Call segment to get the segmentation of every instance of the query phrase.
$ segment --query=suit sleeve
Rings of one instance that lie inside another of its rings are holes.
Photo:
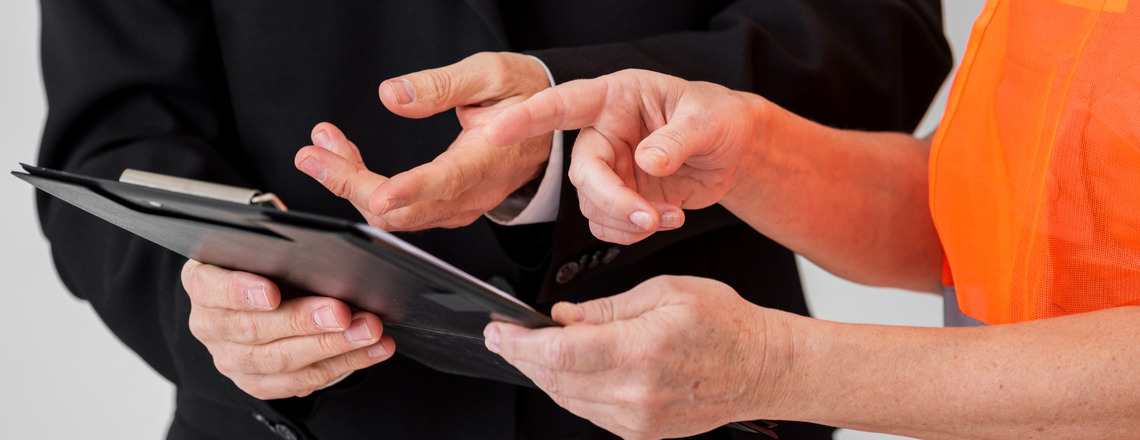
[[[223,103],[227,100],[209,9],[190,1],[96,0],[42,0],[42,60],[49,112],[39,157],[40,166],[113,179],[126,167],[235,184],[249,184],[240,178],[243,159],[238,154]],[[216,371],[209,353],[188,331],[189,299],[181,287],[180,270],[186,259],[42,193],[37,197],[39,215],[59,275],[72,293],[88,301],[116,336],[183,392],[187,390],[232,404],[250,399]]]
[[[661,35],[635,41],[584,47],[543,50],[532,52],[548,64],[558,83],[599,76],[626,68],[648,69],[685,78],[721,84],[733,89],[757,93],[794,112],[827,125],[854,129],[911,131],[918,124],[953,63],[942,29],[940,1],[933,0],[871,0],[849,1],[821,0],[736,0],[711,17],[704,30]]]

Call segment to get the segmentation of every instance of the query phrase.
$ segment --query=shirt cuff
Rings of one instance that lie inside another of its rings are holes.
[[[487,218],[500,225],[511,226],[550,222],[555,221],[558,213],[563,173],[563,131],[554,131],[552,141],[551,149],[546,169],[537,189],[532,196],[527,192],[519,191],[509,196],[497,207],[486,213]],[[550,69],[537,57],[527,55],[540,63],[545,71],[551,87],[555,86],[555,81]]]

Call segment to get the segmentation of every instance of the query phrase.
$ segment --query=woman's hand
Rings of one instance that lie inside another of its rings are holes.
[[[733,91],[711,83],[695,83],[648,71],[628,70],[590,80],[573,81],[538,93],[526,101],[501,111],[484,129],[484,135],[493,145],[507,145],[556,129],[582,129],[573,148],[569,177],[578,190],[582,213],[589,219],[592,232],[602,240],[626,244],[642,240],[657,231],[678,228],[684,223],[683,209],[699,209],[715,204],[732,189],[738,173],[755,152],[752,146],[763,132],[756,122],[770,104],[757,96]]]

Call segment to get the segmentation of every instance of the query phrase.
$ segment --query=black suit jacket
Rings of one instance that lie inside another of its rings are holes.
[[[932,0],[586,0],[564,1],[528,0],[42,0],[44,77],[50,106],[40,165],[113,179],[126,167],[272,190],[295,209],[357,219],[355,210],[294,169],[291,159],[317,121],[336,122],[361,149],[367,165],[387,176],[431,160],[446,148],[460,128],[452,114],[408,121],[384,111],[375,94],[380,80],[454,62],[477,51],[528,51],[545,61],[559,83],[628,68],[648,69],[759,93],[798,113],[834,126],[911,131],[947,72],[951,61],[941,30],[939,2]],[[562,410],[537,391],[435,372],[398,356],[308,398],[263,402],[249,397],[216,371],[207,350],[188,332],[189,302],[178,277],[184,259],[43,195],[38,199],[41,221],[61,277],[71,291],[90,302],[112,331],[179,389],[169,438],[603,438],[607,434]],[[755,303],[806,314],[793,256],[717,207],[690,214],[686,227],[624,248],[592,240],[567,181],[557,223],[504,229],[481,220],[466,228],[404,234],[409,241],[482,278],[498,278],[541,309],[559,300],[580,300],[618,293],[657,274],[692,274],[722,279]],[[783,429],[784,438],[826,438],[830,430],[790,424]]]

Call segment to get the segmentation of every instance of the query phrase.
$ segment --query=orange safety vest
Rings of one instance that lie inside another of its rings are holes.
[[[1140,304],[1140,0],[991,0],[974,26],[971,39],[930,154],[930,199],[932,215],[945,251],[944,282],[955,287],[961,312],[987,324],[1002,324]]]

